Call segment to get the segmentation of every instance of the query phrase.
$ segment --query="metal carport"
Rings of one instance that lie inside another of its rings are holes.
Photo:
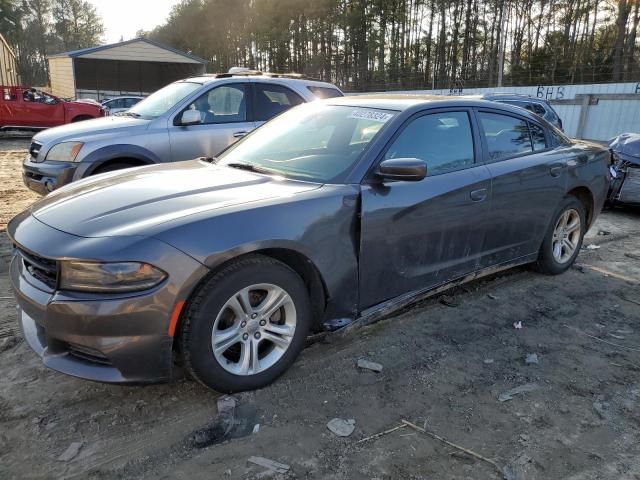
[[[92,98],[97,100],[125,94],[146,95],[176,80],[204,73],[207,61],[195,56],[144,38],[137,38],[129,41],[61,53],[48,57],[51,91],[55,95],[65,98]]]

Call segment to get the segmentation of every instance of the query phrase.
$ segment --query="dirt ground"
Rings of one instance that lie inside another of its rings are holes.
[[[493,466],[408,427],[358,444],[359,440],[400,425],[403,418],[495,462],[512,479],[628,480],[640,478],[640,210],[604,211],[585,243],[601,247],[581,252],[579,266],[558,277],[547,277],[522,267],[451,291],[447,306],[440,298],[429,299],[391,318],[344,336],[334,335],[307,348],[290,371],[268,389],[236,395],[235,429],[225,441],[208,446],[216,431],[216,404],[218,395],[182,378],[164,386],[122,387],[91,383],[46,370],[17,334],[15,305],[7,277],[8,243],[4,234],[6,220],[37,198],[23,188],[19,171],[28,140],[0,140],[0,338],[0,382],[0,479],[63,478],[94,479],[255,479],[259,478],[388,479],[501,479]],[[336,438],[325,425],[333,418],[355,419],[355,431],[347,438]],[[252,456],[261,456],[290,466],[288,473],[276,474],[246,461]],[[362,358],[383,364],[382,373],[359,370],[355,363]],[[529,390],[501,403],[499,395],[525,384]],[[73,442],[81,443],[78,453],[67,461],[58,459]],[[526,364],[525,355],[537,353],[538,364]]]

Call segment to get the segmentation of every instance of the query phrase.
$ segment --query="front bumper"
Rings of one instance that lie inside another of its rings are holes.
[[[153,263],[169,273],[169,278],[153,289],[143,292],[124,294],[82,294],[75,292],[64,292],[44,283],[27,268],[28,260],[20,252],[44,256],[45,246],[49,244],[48,258],[70,258],[69,251],[78,251],[78,258],[96,258],[85,251],[84,245],[102,243],[100,239],[78,237],[50,228],[29,215],[17,225],[9,223],[9,236],[17,246],[10,268],[10,278],[20,311],[20,321],[25,339],[47,367],[66,374],[91,380],[110,383],[155,383],[169,380],[172,376],[173,354],[173,339],[168,333],[171,314],[175,305],[185,298],[206,269],[196,261],[162,242],[148,238],[126,248],[124,244],[132,242],[131,238],[108,237],[103,245],[113,245],[115,254],[131,260],[123,251],[129,250],[142,261]],[[115,261],[113,257],[104,261]]]
[[[55,293],[44,292],[29,283],[28,274],[23,267],[20,255],[15,255],[9,272],[20,310],[20,321],[25,339],[30,346],[42,359],[45,366],[66,374],[91,380],[112,383],[149,383],[165,381],[171,379],[172,363],[172,338],[166,335],[170,312],[166,312],[166,320],[162,328],[154,328],[158,323],[157,313],[152,310],[154,293],[131,298],[82,302],[68,300]]]
[[[37,193],[44,195],[71,182],[72,182],[80,164],[72,162],[62,162],[54,161],[34,162],[32,157],[29,154],[23,163],[23,180],[26,186]]]

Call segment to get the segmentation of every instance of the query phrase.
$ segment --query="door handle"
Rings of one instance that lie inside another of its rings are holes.
[[[488,193],[488,189],[477,189],[479,190],[474,190],[470,192],[470,197],[472,201],[477,202],[482,201],[486,199]]]
[[[553,166],[550,168],[550,172],[551,176],[555,177],[559,177],[561,174],[564,168],[563,166],[559,165],[555,166]]]
[[[247,135],[250,132],[244,131],[237,131],[239,132],[234,132],[233,135],[234,138],[241,138]]]

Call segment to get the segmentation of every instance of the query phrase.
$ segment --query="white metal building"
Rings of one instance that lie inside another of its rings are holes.
[[[144,38],[138,38],[123,42],[56,54],[48,57],[51,93],[59,97],[68,98],[72,97],[102,99],[106,97],[129,94],[146,95],[176,80],[204,73],[207,61],[195,56]]]

